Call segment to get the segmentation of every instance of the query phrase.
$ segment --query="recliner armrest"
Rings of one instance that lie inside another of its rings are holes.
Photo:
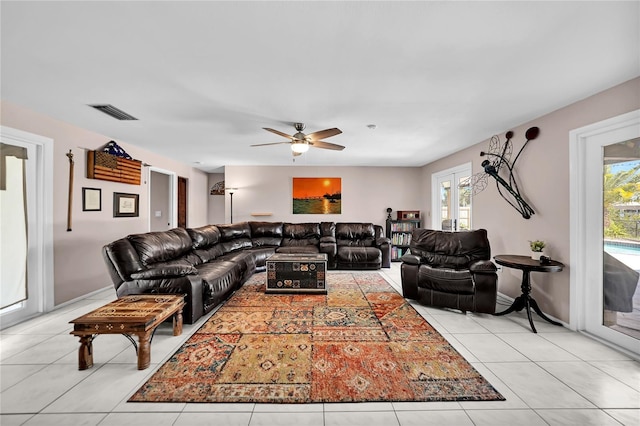
[[[324,236],[320,238],[320,243],[336,243],[336,238],[332,236]]]
[[[481,260],[473,263],[469,266],[469,270],[473,273],[484,274],[492,274],[496,272],[497,268],[493,262],[489,260]]]
[[[419,256],[408,253],[401,257],[401,261],[404,263],[419,265],[421,264],[421,259]]]

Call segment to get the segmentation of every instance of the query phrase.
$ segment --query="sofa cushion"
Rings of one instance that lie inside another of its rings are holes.
[[[368,263],[382,263],[382,256],[381,252],[378,248],[374,247],[350,246],[338,246],[336,256],[339,263],[367,264]]]
[[[202,249],[198,249],[194,251],[195,253],[204,263],[212,261],[225,253],[225,247],[221,243]]]
[[[251,239],[251,230],[250,226],[248,222],[237,222],[239,223],[228,224],[216,225],[221,233],[221,241],[223,242],[240,239]]]
[[[203,300],[205,313],[209,311],[225,298],[227,294],[234,290],[240,282],[242,266],[236,263],[223,260],[219,260],[215,262],[204,263],[197,266],[198,274],[202,281]]]
[[[428,265],[420,265],[418,272],[418,287],[447,293],[468,294],[474,294],[474,288],[473,281],[471,274],[468,270],[457,270],[442,268],[433,268]]]
[[[276,251],[278,253],[319,253],[319,247],[312,245],[294,245],[290,246],[282,246],[277,248]]]
[[[336,240],[338,246],[351,246],[370,247],[375,246],[376,239],[374,225],[370,223],[336,223]]]
[[[168,231],[129,235],[128,238],[134,247],[144,265],[171,260],[179,257],[185,254],[191,250],[192,244],[191,238],[185,229],[181,228],[176,228]]]
[[[266,246],[278,246],[281,244],[283,235],[283,222],[261,222],[253,221],[249,223],[251,231],[251,238],[253,247]]]
[[[257,247],[255,246],[252,248],[244,250],[251,254],[255,260],[255,264],[257,269],[263,269],[266,265],[266,259],[275,253],[277,247],[271,246],[259,246]]]
[[[336,224],[333,222],[321,222],[320,225],[321,236],[324,237],[328,237],[335,238],[336,234]]]
[[[221,245],[225,254],[240,249],[252,247],[251,236],[251,229],[248,222],[238,222],[240,223],[231,224],[217,225],[221,233]]]
[[[192,240],[193,244],[192,245],[194,249],[201,249],[208,248],[218,243],[221,239],[221,235],[220,231],[217,226],[213,225],[208,225],[197,228],[191,228],[187,229],[187,231]]]
[[[281,246],[305,246],[309,245],[318,247],[321,235],[320,232],[320,223],[284,223],[283,228],[283,238]]]
[[[491,255],[489,242],[487,236],[487,232],[484,228],[472,231],[447,232],[420,228],[412,230],[412,238],[410,248],[412,254],[420,256],[423,262],[435,267],[458,269],[468,269],[470,264],[478,260],[489,260]]]
[[[103,247],[103,256],[109,272],[112,279],[117,288],[123,281],[127,281],[131,279],[131,274],[144,269],[138,254],[128,238],[122,238],[108,244]]]
[[[163,264],[155,265],[151,268],[131,274],[131,279],[154,279],[168,277],[175,277],[196,274],[197,272],[196,268],[192,265],[168,264],[170,265]]]

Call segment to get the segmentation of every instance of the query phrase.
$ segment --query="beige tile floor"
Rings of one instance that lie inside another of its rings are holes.
[[[126,403],[126,401],[151,375],[202,323],[206,318],[193,325],[185,325],[182,336],[173,337],[169,323],[161,325],[152,342],[151,367],[142,371],[137,371],[135,350],[123,336],[100,335],[94,342],[94,368],[84,371],[77,371],[78,340],[69,334],[69,321],[115,298],[113,290],[108,289],[45,315],[2,331],[0,335],[0,422],[1,426],[18,425],[152,425],[156,426],[211,425],[368,425],[493,425],[640,425],[640,363],[584,335],[536,319],[537,335],[531,332],[525,315],[515,313],[502,317],[479,314],[463,314],[459,312],[413,305],[504,397],[507,401],[469,402],[320,404],[291,405],[245,404]],[[400,263],[394,263],[391,269],[381,271],[387,280],[400,290]],[[498,309],[503,309],[508,302],[502,300]]]

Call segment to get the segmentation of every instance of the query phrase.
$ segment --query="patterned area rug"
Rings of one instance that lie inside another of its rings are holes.
[[[328,274],[328,294],[264,294],[266,274],[256,274],[217,311],[129,400],[140,402],[224,402],[291,403],[388,401],[460,401],[505,400],[494,388],[378,274],[357,272]]]

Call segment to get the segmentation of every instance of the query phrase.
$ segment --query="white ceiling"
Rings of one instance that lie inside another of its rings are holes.
[[[295,165],[420,166],[564,106],[640,75],[640,2],[315,2],[170,2],[11,2],[1,1],[1,96],[6,100],[106,136],[105,144],[111,139],[132,144],[210,172],[227,165],[292,165],[292,156],[287,144],[253,148],[248,145],[285,140],[261,129],[268,126],[293,135],[292,122],[305,122],[307,133],[338,126],[344,133],[326,140],[347,147],[341,152],[313,148],[295,161]],[[137,117],[140,121],[118,121],[87,106],[98,103],[110,103]]]

